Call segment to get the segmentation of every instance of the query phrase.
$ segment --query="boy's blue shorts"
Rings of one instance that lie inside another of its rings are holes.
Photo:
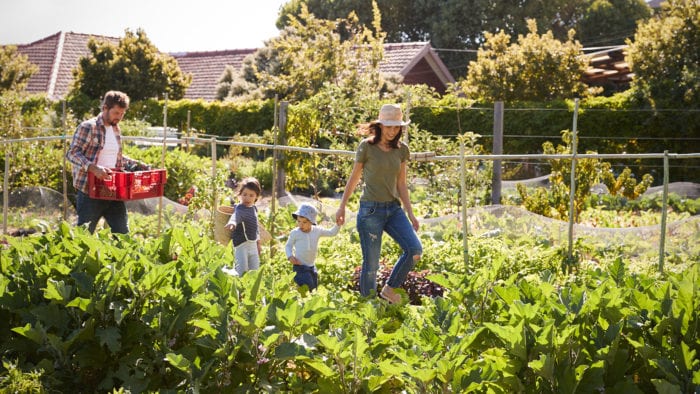
[[[317,271],[315,266],[293,265],[293,269],[296,274],[294,278],[295,282],[300,286],[307,285],[309,290],[314,290],[318,285],[318,276]]]

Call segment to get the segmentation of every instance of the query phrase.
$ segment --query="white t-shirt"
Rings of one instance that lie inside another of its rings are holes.
[[[318,253],[318,245],[320,237],[326,237],[335,236],[341,228],[336,225],[331,229],[327,229],[313,225],[308,233],[303,232],[299,227],[295,228],[291,231],[285,247],[287,258],[294,256],[301,261],[302,265],[309,266],[313,266]]]
[[[99,152],[97,165],[104,167],[111,168],[115,168],[116,165],[119,148],[114,131],[112,126],[106,127],[105,142],[103,149]]]

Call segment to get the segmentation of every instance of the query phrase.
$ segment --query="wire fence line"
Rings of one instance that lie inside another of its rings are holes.
[[[410,161],[459,161],[463,170],[465,161],[490,161],[499,162],[503,160],[571,160],[574,172],[576,161],[582,159],[641,159],[645,160],[662,159],[664,168],[663,193],[660,227],[661,240],[659,254],[659,271],[663,270],[664,251],[669,183],[668,174],[669,160],[700,159],[700,153],[670,153],[666,151],[662,153],[602,154],[579,153],[565,154],[492,154],[480,155],[464,154],[463,148],[459,155],[438,155],[433,152],[415,152],[411,153]],[[342,156],[350,158],[354,157],[355,151],[256,143],[231,140],[220,140],[215,137],[208,138],[194,137],[170,138],[123,136],[123,140],[150,145],[177,146],[208,145],[212,146],[212,179],[216,179],[216,146],[233,146],[278,152],[298,152],[303,153]],[[8,198],[10,193],[4,193],[9,190],[9,170],[12,160],[11,150],[6,150],[3,185],[3,233],[7,234]],[[65,141],[72,136],[60,135],[62,136],[46,136],[16,139],[6,139],[0,140],[0,144],[8,145],[42,141]],[[64,162],[63,175],[66,184],[69,163]],[[212,202],[212,212],[216,212],[217,197],[213,195]],[[497,190],[499,197],[501,185],[499,180],[498,184],[492,184],[492,190]],[[569,229],[569,237],[570,251],[573,240],[572,225]],[[464,239],[468,237],[468,226],[462,226]],[[64,186],[64,206],[67,206],[67,191]],[[159,216],[162,211],[162,197],[159,208]],[[273,155],[273,161],[279,160],[278,155]],[[572,175],[571,190],[575,188]],[[466,218],[463,214],[462,221],[466,224]],[[274,163],[273,168],[281,168]],[[569,216],[572,221],[573,217],[570,212]],[[572,192],[570,199],[575,198]],[[464,189],[464,184],[459,186]]]

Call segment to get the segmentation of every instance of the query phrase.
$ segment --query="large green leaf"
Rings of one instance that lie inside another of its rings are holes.
[[[42,329],[32,327],[28,322],[25,326],[12,328],[12,332],[13,331],[33,341],[38,344],[43,344],[44,338],[45,340],[46,335],[45,331]]]
[[[46,288],[44,290],[44,295],[46,299],[53,300],[63,303],[67,302],[69,300],[72,293],[72,286],[66,285],[64,281],[58,281],[49,279],[46,284]]]
[[[168,353],[165,358],[171,365],[186,373],[190,373],[190,369],[192,365],[191,361],[187,359],[187,358],[180,354],[172,353]]]
[[[505,326],[492,323],[484,323],[485,327],[498,336],[505,345],[507,350],[513,355],[523,361],[527,361],[527,352],[524,334],[524,323],[521,319],[516,326]]]
[[[120,351],[121,347],[121,335],[117,327],[108,327],[106,328],[99,328],[95,330],[95,335],[99,340],[101,345],[106,345],[112,353],[116,353]]]

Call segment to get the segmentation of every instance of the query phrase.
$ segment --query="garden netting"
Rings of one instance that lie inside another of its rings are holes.
[[[467,229],[470,237],[504,237],[515,239],[525,236],[531,237],[546,246],[566,248],[569,242],[569,223],[535,214],[517,206],[507,205],[489,205],[467,209]],[[618,253],[625,257],[641,257],[649,261],[658,260],[661,238],[661,225],[637,227],[617,228],[594,227],[578,224],[573,224],[573,240],[608,253]],[[64,214],[64,199],[62,193],[43,187],[27,187],[11,191],[8,200],[8,214],[11,223],[25,223],[23,227],[11,226],[7,229],[10,235],[27,235],[38,231],[47,232],[52,224],[60,221]],[[695,256],[693,250],[700,242],[700,214],[666,223],[665,253],[668,258],[676,255]],[[421,219],[421,232],[428,236],[445,228],[462,229],[459,214]],[[147,215],[159,215],[159,197],[140,200],[127,201],[127,211]],[[674,183],[669,186],[669,192],[697,199],[700,185],[692,183]],[[279,199],[281,206],[316,201],[307,197],[289,195]],[[163,197],[163,208],[177,213],[187,213],[187,207]],[[331,200],[320,207],[325,220],[331,220],[337,208],[335,201]],[[75,223],[76,213],[72,202],[68,200],[66,212],[68,222]],[[546,184],[541,178],[531,182],[539,185]],[[652,188],[647,193],[660,193],[659,188]],[[354,213],[348,212],[347,217],[354,221]],[[266,211],[270,207],[260,207]],[[201,219],[206,220],[206,214]]]

